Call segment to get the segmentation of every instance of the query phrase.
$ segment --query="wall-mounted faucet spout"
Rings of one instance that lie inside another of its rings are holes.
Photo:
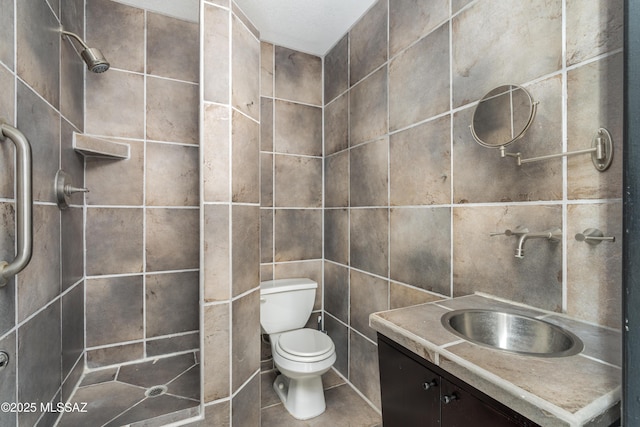
[[[534,233],[530,233],[528,232],[520,235],[518,241],[518,245],[516,249],[515,256],[517,258],[524,258],[524,245],[526,240],[536,238],[545,238],[551,241],[560,241],[562,238],[562,230],[559,228],[555,228],[546,231]]]

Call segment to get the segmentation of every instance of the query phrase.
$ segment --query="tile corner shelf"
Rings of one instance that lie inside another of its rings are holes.
[[[121,159],[128,159],[130,156],[130,148],[128,144],[114,142],[106,139],[102,139],[102,138],[74,132],[73,139],[73,149],[78,153],[86,157],[91,157],[116,160]]]

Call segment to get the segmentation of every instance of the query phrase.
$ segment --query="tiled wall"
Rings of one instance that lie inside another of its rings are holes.
[[[261,43],[261,154],[261,280],[297,277],[307,277],[317,281],[316,301],[309,322],[315,328],[322,309],[323,208],[322,161],[323,145],[322,120],[322,58],[267,43]],[[266,356],[271,352],[267,345],[265,349]]]
[[[622,107],[622,1],[571,2],[538,0],[513,4],[488,1],[456,1],[379,0],[324,57],[325,213],[325,324],[338,349],[336,367],[375,404],[379,405],[376,340],[367,320],[369,313],[435,299],[482,292],[570,315],[609,327],[620,328],[621,271]],[[606,127],[612,134],[616,151],[611,168],[603,174],[596,171],[587,155],[516,166],[514,159],[502,159],[497,151],[475,144],[468,127],[477,101],[493,87],[510,83],[523,85],[540,104],[532,127],[524,138],[508,148],[529,157],[588,148],[598,127]],[[524,259],[515,259],[516,238],[503,236],[490,237],[489,233],[514,228],[520,224],[536,232],[560,226],[564,240],[556,245],[544,240],[528,240]],[[574,235],[592,227],[616,237],[616,242],[593,246],[575,241]]]
[[[0,425],[33,425],[40,419],[41,425],[52,425],[57,413],[40,413],[39,402],[57,401],[68,397],[83,367],[84,310],[83,305],[83,219],[82,198],[72,197],[72,207],[62,212],[56,207],[53,186],[56,171],[61,168],[77,176],[76,185],[82,185],[82,159],[71,150],[71,132],[83,130],[83,63],[67,42],[63,41],[56,29],[63,25],[76,31],[83,31],[82,1],[21,1],[1,0],[0,8],[0,119],[22,131],[31,144],[33,164],[33,256],[27,268],[0,290],[0,350],[9,353],[9,364],[0,371],[0,402],[37,402],[36,412],[0,412]],[[8,139],[0,143],[0,207],[3,219],[0,223],[0,258],[10,262],[15,256],[14,146]]]
[[[202,239],[201,282],[203,393],[206,420],[201,425],[256,426],[260,424],[260,342],[259,303],[260,259],[260,120],[259,97],[260,49],[259,34],[232,2],[228,0],[202,2],[201,27],[203,66],[201,108],[201,178]]]
[[[86,37],[88,45],[100,48],[112,66],[105,74],[86,74],[85,133],[129,144],[131,155],[127,160],[86,159],[85,184],[90,191],[86,197],[86,361],[88,369],[199,348],[199,310],[199,145],[198,104],[199,58],[199,24],[147,11],[109,0],[86,0]]]

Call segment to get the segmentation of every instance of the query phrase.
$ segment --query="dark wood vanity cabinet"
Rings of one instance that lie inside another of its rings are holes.
[[[534,423],[431,363],[395,343],[382,335],[378,334],[378,341],[383,423],[384,427],[506,427],[520,426],[533,427],[539,425]]]

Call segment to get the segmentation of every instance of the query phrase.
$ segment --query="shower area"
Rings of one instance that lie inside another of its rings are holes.
[[[260,337],[259,314],[260,241],[259,107],[260,43],[257,31],[230,0],[184,0],[165,2],[139,0],[0,0],[0,121],[23,132],[32,150],[33,254],[27,267],[0,289],[0,348],[9,359],[0,365],[0,426],[161,426],[196,422],[204,417],[214,425],[260,425]],[[0,138],[0,259],[10,261],[16,252],[16,205],[14,149],[9,139]],[[56,188],[62,189],[62,207]]]
[[[180,1],[174,14],[110,0],[0,0],[0,121],[20,130],[32,145],[33,249],[29,265],[0,289],[0,348],[9,358],[0,370],[1,426],[67,426],[138,425],[165,425],[199,415],[201,404],[201,282],[200,115],[200,33],[198,1]],[[9,261],[14,258],[18,210],[13,146],[7,138],[0,142],[0,259]],[[61,169],[67,178],[66,206],[59,207],[55,181]]]

